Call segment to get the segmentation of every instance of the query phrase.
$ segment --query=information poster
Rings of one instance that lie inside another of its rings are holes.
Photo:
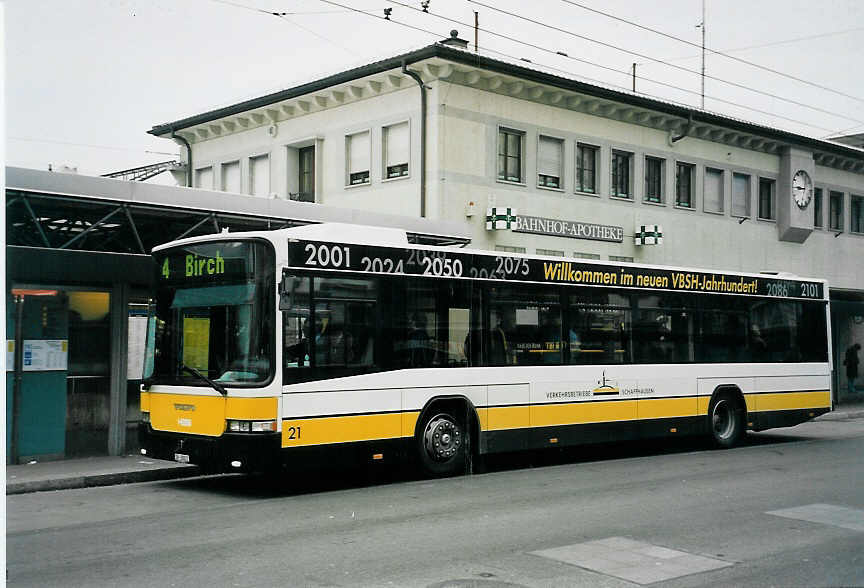
[[[141,380],[143,372],[148,321],[147,316],[129,316],[128,321],[128,345],[127,368],[127,379],[132,380]]]
[[[50,371],[67,371],[68,353],[68,340],[23,340],[23,371],[27,372]],[[6,366],[7,371],[14,371],[15,342],[7,339]]]

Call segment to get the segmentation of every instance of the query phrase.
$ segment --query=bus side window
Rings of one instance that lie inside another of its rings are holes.
[[[569,296],[570,320],[568,331],[571,364],[615,364],[631,362],[630,339],[632,334],[630,301],[626,297],[612,293],[598,293],[586,292]]]
[[[309,291],[310,277],[286,276],[283,284],[285,305],[282,312],[283,332],[283,381],[286,385],[307,379],[308,370],[300,370],[297,368],[309,368],[311,361],[310,357],[311,353],[309,342],[311,334]]]
[[[369,372],[376,365],[375,354],[376,307],[378,297],[378,281],[372,280],[338,278],[315,278],[315,307],[314,311],[315,327],[312,339],[314,350],[313,366],[316,371],[327,370],[326,378]],[[320,376],[325,377],[323,371]]]
[[[511,286],[496,286],[489,289],[490,329],[488,344],[490,365],[557,365],[562,363],[562,312],[557,292],[530,286]]]

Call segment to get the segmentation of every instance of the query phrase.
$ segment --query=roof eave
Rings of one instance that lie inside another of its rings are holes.
[[[154,126],[147,133],[156,136],[164,136],[176,131],[267,106],[272,104],[401,67],[402,63],[409,64],[436,57],[442,58],[466,65],[471,65],[504,75],[510,75],[534,82],[648,109],[673,116],[685,118],[692,117],[694,122],[714,125],[758,135],[770,139],[802,147],[832,152],[864,161],[864,150],[736,119],[647,97],[614,90],[520,66],[440,44],[434,44],[417,50],[339,73],[298,86],[176,121]]]

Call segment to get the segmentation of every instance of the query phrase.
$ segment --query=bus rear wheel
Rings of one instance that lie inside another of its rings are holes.
[[[738,400],[731,394],[725,392],[720,394],[712,401],[709,411],[709,425],[714,445],[720,448],[731,448],[738,444],[745,434],[744,419],[744,412]]]
[[[433,412],[418,431],[418,437],[417,442],[421,467],[426,474],[439,477],[456,475],[465,472],[466,464],[466,449],[468,445],[467,429],[462,422],[447,412]]]

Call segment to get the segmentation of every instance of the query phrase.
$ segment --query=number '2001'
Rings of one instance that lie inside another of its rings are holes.
[[[322,244],[317,246],[311,243],[304,246],[304,252],[308,254],[305,264],[307,266],[314,266],[340,268],[343,267],[350,268],[350,251],[349,247],[336,245],[330,246]]]

